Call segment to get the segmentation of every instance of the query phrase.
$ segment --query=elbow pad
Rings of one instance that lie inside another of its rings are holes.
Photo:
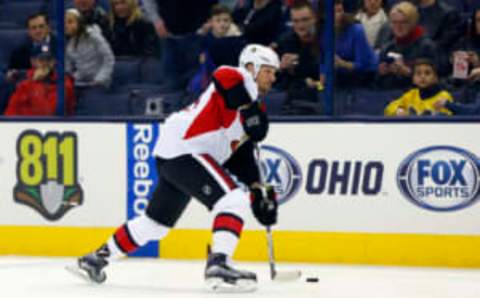
[[[220,82],[214,77],[212,79],[216,89],[224,99],[227,109],[235,110],[244,105],[251,103],[252,101],[243,83],[239,83],[235,85],[228,89],[223,88]]]
[[[269,122],[267,114],[261,109],[258,103],[254,102],[245,109],[240,110],[242,121],[243,128],[245,132],[249,137],[251,141],[255,142],[259,142],[263,140],[266,136],[268,132],[269,126]]]

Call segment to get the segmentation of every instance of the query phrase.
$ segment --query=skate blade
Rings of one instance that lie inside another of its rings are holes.
[[[94,281],[93,281],[89,278],[88,273],[83,270],[82,270],[76,266],[70,265],[72,266],[66,266],[65,269],[74,276],[83,280],[84,281],[91,283],[94,283]]]
[[[103,283],[106,279],[106,276],[102,276],[99,280],[92,279],[87,272],[81,269],[77,266],[66,266],[65,268],[68,272],[77,277],[89,283],[95,284],[99,284]]]
[[[227,283],[223,279],[219,278],[210,278],[205,281],[206,284],[206,288],[210,291],[221,293],[242,293],[253,292],[257,290],[257,281],[251,280],[241,279],[237,280],[236,284]]]

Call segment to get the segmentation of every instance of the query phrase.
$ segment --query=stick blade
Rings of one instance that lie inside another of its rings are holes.
[[[291,270],[289,271],[277,271],[274,278],[272,279],[275,281],[282,282],[286,282],[298,280],[301,276],[302,274],[300,270]]]

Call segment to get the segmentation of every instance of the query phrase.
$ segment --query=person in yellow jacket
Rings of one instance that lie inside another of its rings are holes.
[[[431,61],[426,59],[420,59],[415,62],[413,69],[413,83],[415,87],[405,93],[399,98],[389,103],[384,111],[385,116],[406,116],[435,115],[439,114],[448,115],[452,115],[452,112],[446,108],[436,109],[436,102],[443,101],[454,102],[451,94],[440,86],[437,72],[435,64]]]

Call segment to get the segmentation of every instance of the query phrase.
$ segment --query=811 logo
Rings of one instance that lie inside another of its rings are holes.
[[[40,132],[33,130],[29,130],[22,133],[17,140],[17,183],[14,189],[14,198],[15,202],[26,205],[34,209],[47,219],[52,221],[60,219],[65,213],[74,207],[81,205],[83,201],[83,192],[77,180],[77,137],[75,133],[71,132],[60,133],[52,132],[48,132],[43,136]]]
[[[397,173],[397,182],[402,194],[415,204],[423,208],[435,211],[452,211],[462,209],[468,207],[476,201],[479,195],[480,185],[480,171],[478,159],[475,155],[463,149],[451,146],[434,146],[422,149],[413,153],[404,160],[400,166]]]
[[[287,152],[277,147],[266,145],[261,145],[261,164],[262,172],[265,182],[272,185],[276,191],[279,204],[284,203],[292,198],[299,190],[303,179],[301,169],[297,161]]]

